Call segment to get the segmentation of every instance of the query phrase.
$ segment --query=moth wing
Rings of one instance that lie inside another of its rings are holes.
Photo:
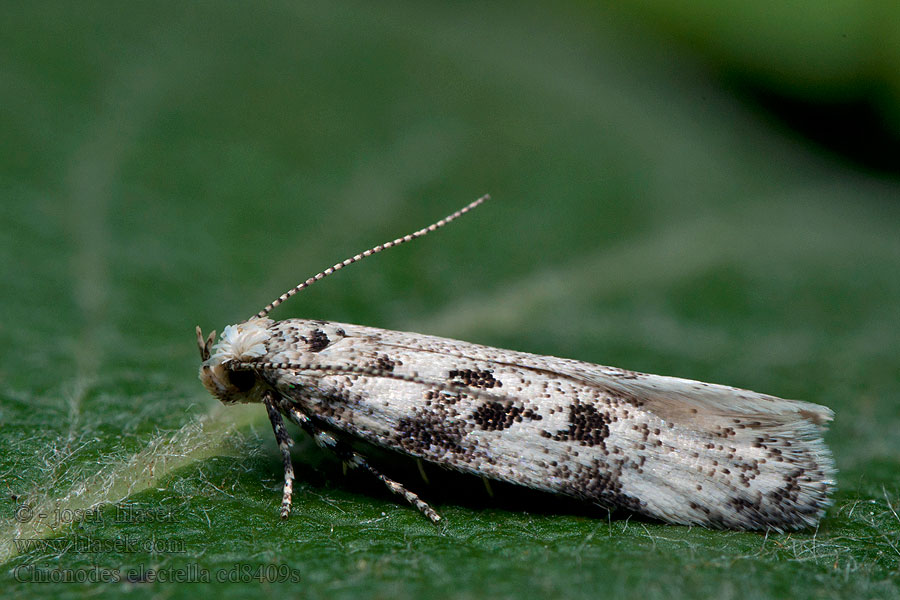
[[[833,418],[833,411],[824,406],[804,401],[786,399],[734,387],[674,377],[637,373],[582,362],[577,369],[564,365],[555,369],[565,376],[577,379],[588,385],[608,390],[631,398],[664,420],[685,424],[693,423],[704,424],[709,420],[735,420],[757,422],[761,425],[774,425],[802,420],[818,426],[823,426]]]
[[[451,467],[615,506],[622,506],[672,522],[743,528],[793,528],[815,524],[828,504],[834,473],[833,461],[821,435],[832,414],[826,407],[730,387],[671,377],[644,374],[572,360],[515,352],[427,336],[340,325],[347,337],[316,353],[319,363],[367,368],[354,382],[354,390],[365,390],[366,410],[353,399],[353,420],[362,427],[335,419],[335,426],[373,442]],[[457,368],[485,370],[499,381],[489,389],[472,388],[468,398],[440,404],[393,401],[390,389],[376,382],[413,377],[420,383],[437,388],[451,380],[450,373]],[[517,397],[517,377],[524,387],[531,385],[531,402],[545,419],[486,429],[470,421],[481,405],[490,407],[496,400]],[[571,409],[588,406],[606,418],[603,425],[589,425],[603,431],[602,444],[578,438],[578,420],[586,414]],[[268,374],[289,395],[295,395],[292,385],[299,377],[320,388],[334,376],[286,371]],[[555,395],[541,397],[536,381],[554,382]],[[454,453],[469,452],[479,460],[470,464]],[[378,362],[390,355],[390,364]]]

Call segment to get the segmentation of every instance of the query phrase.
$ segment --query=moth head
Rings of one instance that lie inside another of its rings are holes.
[[[226,404],[240,402],[244,403],[260,401],[267,386],[258,373],[244,365],[266,355],[268,341],[271,336],[267,329],[268,319],[253,319],[243,323],[227,326],[222,333],[219,343],[212,345],[215,335],[215,331],[205,340],[197,327],[198,344],[203,362],[200,367],[199,374],[200,380],[211,394]]]

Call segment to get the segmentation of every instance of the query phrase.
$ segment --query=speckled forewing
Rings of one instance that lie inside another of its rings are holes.
[[[521,353],[435,337],[345,324],[298,320],[270,322],[266,362],[366,367],[372,374],[324,374],[319,370],[276,369],[262,373],[272,386],[307,413],[336,428],[379,445],[457,469],[614,506],[620,506],[670,521],[744,528],[794,528],[815,523],[827,504],[833,470],[830,455],[821,440],[821,425],[831,418],[829,409],[813,404],[785,400],[729,387],[633,372],[571,360]],[[417,377],[416,383],[392,378],[392,374]]]

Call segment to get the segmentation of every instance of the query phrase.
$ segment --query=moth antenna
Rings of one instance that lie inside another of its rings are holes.
[[[215,340],[216,332],[214,329],[204,341],[204,338],[202,332],[199,326],[196,326],[196,332],[198,345],[201,356],[201,360],[205,361],[210,358],[212,346]]]
[[[301,283],[284,293],[256,314],[254,318],[264,318],[276,307],[301,290],[322,279],[340,269],[381,251],[410,241],[423,236],[440,228],[473,209],[491,197],[486,194],[461,209],[434,223],[413,233],[373,247],[363,252],[336,264]]]

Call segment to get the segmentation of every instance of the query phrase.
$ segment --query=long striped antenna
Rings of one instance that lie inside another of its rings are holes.
[[[388,242],[378,245],[352,257],[348,258],[317,274],[287,291],[256,314],[254,318],[264,318],[275,308],[303,289],[345,267],[386,249],[397,246],[423,236],[444,226],[478,206],[491,197],[486,194],[457,211],[430,225],[415,232]]]

